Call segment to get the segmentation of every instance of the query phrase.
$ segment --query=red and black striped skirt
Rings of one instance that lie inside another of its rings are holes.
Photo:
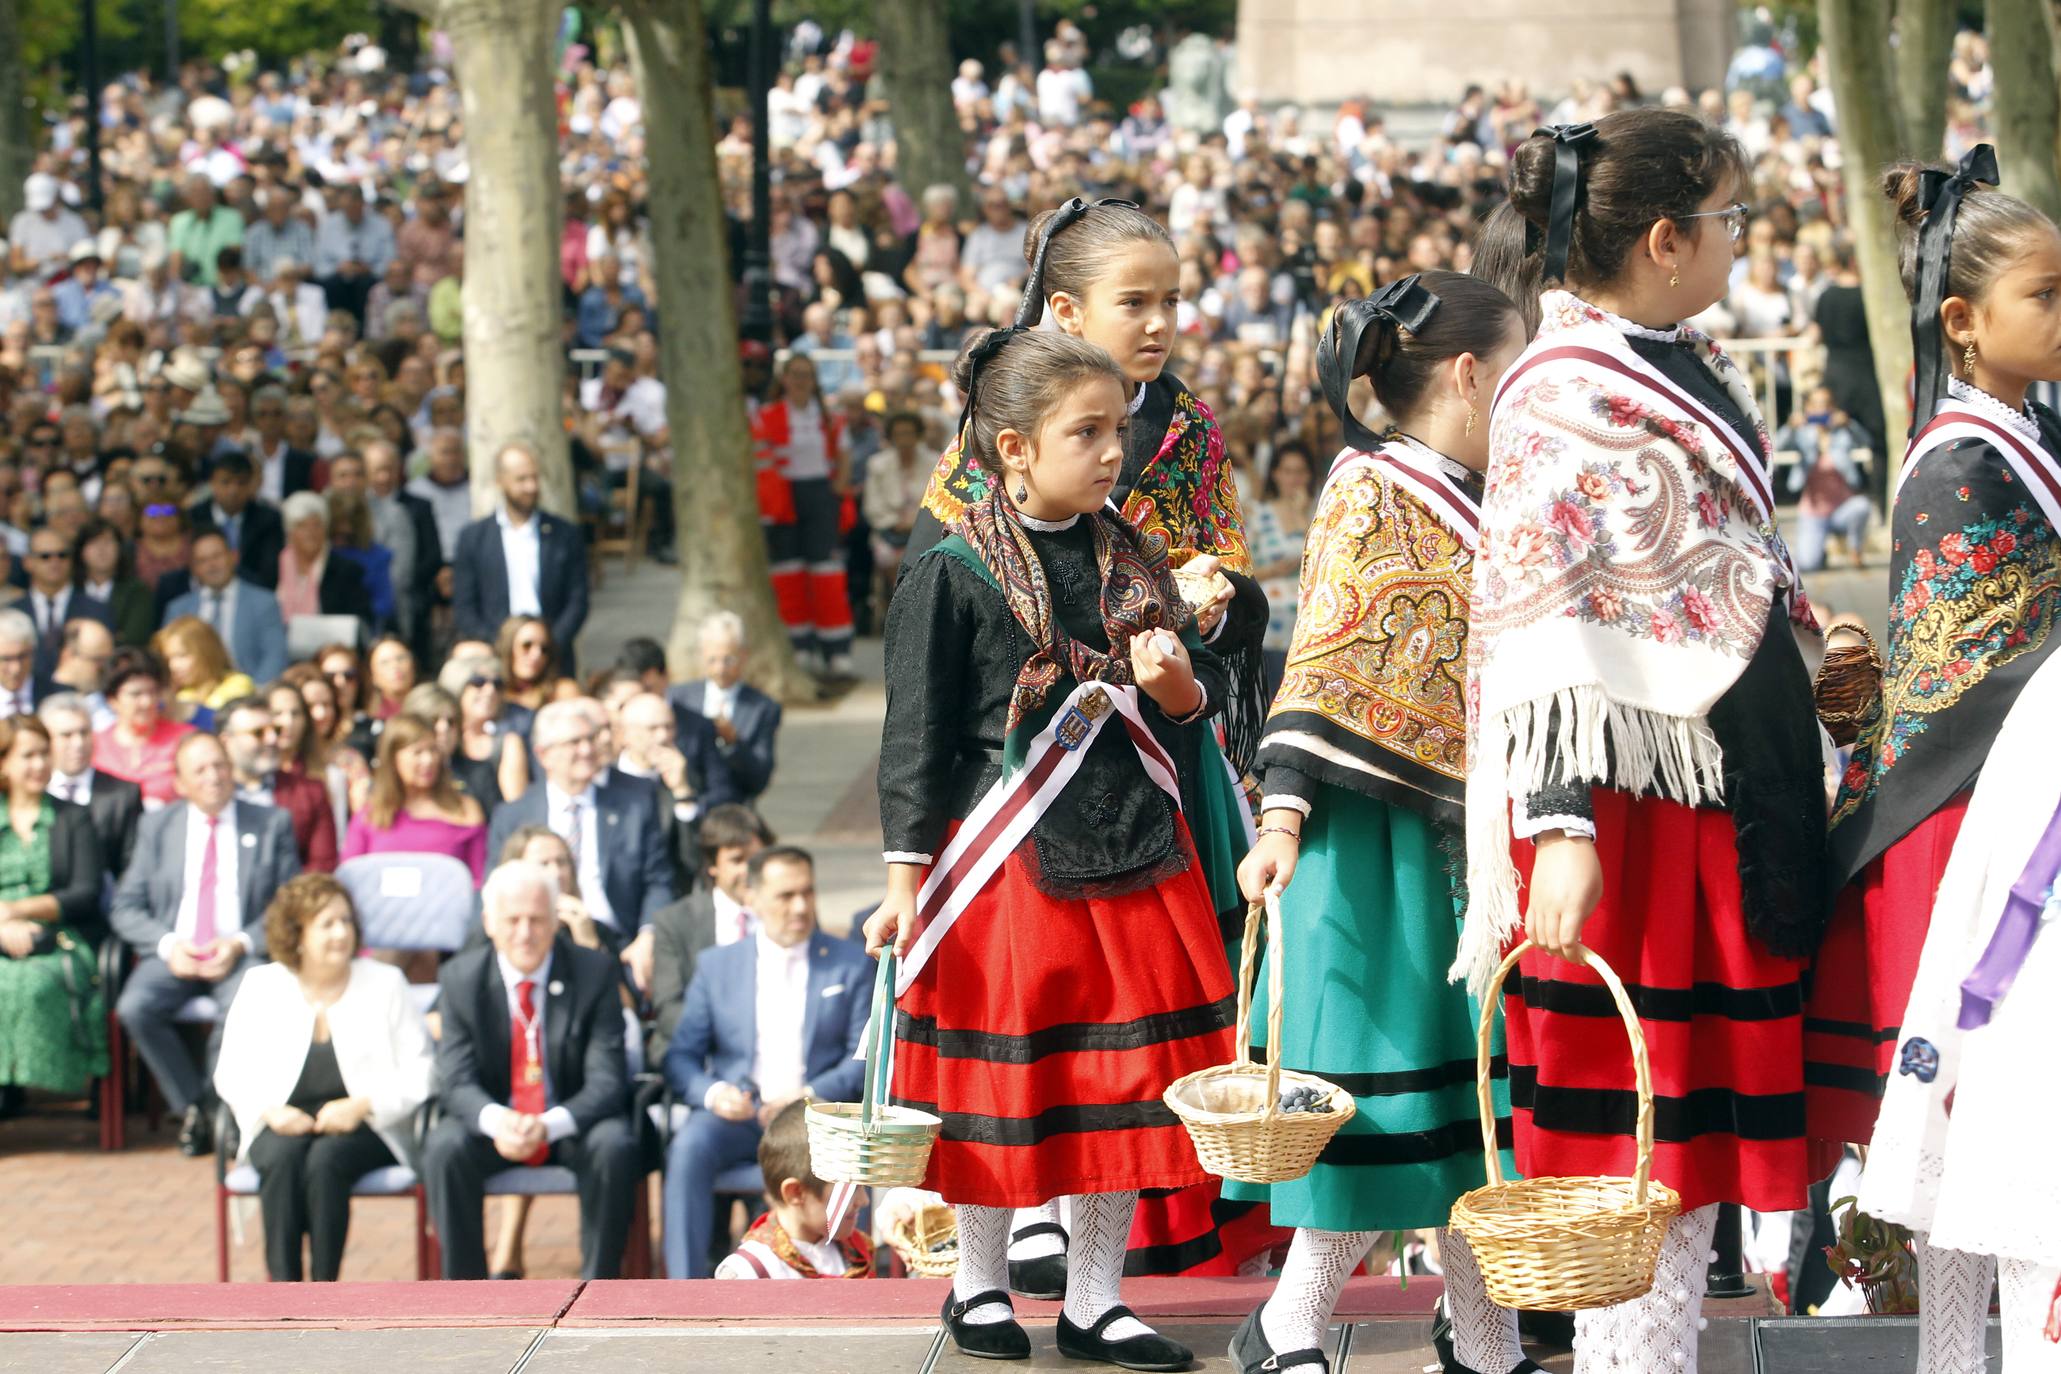
[[[893,1088],[897,1102],[940,1114],[943,1127],[925,1182],[950,1202],[1015,1208],[1070,1194],[1188,1186],[1205,1178],[1184,1128],[1161,1099],[1175,1078],[1232,1059],[1233,985],[1209,892],[1190,844],[1187,870],[1123,896],[1062,899],[1039,890],[1018,852],[961,916],[899,1005]]]
[[[1652,1176],[1680,1192],[1685,1209],[1726,1201],[1769,1212],[1804,1207],[1814,1174],[1805,1134],[1802,1029],[1804,963],[1769,953],[1744,928],[1733,818],[1726,812],[1596,788],[1593,794],[1604,893],[1581,938],[1620,974],[1640,1018],[1652,1064],[1656,1139]],[[1635,1168],[1635,1081],[1626,1031],[1608,991],[1591,970],[1532,951],[1504,985],[1516,1165],[1524,1177],[1630,1175]],[[1534,847],[1521,839],[1512,849],[1528,884]]]
[[[1868,1144],[1894,1058],[1938,888],[1971,797],[1962,792],[1886,850],[1840,893],[1834,914],[1815,960],[1805,1019],[1807,1129],[1814,1140]]]

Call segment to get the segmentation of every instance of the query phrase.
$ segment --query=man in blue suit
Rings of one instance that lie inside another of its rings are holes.
[[[705,619],[700,629],[699,646],[704,678],[683,683],[669,691],[669,701],[683,717],[682,740],[690,734],[684,716],[697,715],[708,720],[717,738],[717,747],[744,801],[753,801],[766,790],[774,769],[775,743],[782,716],[781,704],[742,680],[746,651],[743,622],[734,612],[719,611]]]
[[[164,622],[183,616],[196,616],[214,628],[228,649],[235,666],[262,686],[275,680],[287,665],[286,632],[274,593],[236,575],[236,556],[219,529],[207,529],[193,536],[189,568],[193,589],[173,599],[166,608]]]
[[[715,1180],[726,1168],[753,1160],[767,1121],[799,1096],[824,1101],[854,1101],[861,1090],[863,1063],[856,1058],[871,1008],[874,967],[857,945],[824,934],[817,929],[813,860],[807,852],[787,845],[763,849],[750,860],[744,896],[759,928],[750,938],[706,950],[699,959],[663,1068],[669,1086],[692,1110],[669,1148],[664,1186],[664,1252],[668,1276],[709,1278]]]
[[[539,616],[550,626],[561,670],[570,675],[574,664],[574,642],[588,614],[589,597],[584,538],[575,524],[539,508],[540,482],[536,458],[525,445],[513,442],[503,448],[496,462],[501,507],[493,514],[471,522],[460,531],[451,562],[454,580],[452,602],[458,637],[493,643],[504,621],[516,613]]]
[[[628,965],[638,988],[648,990],[651,981],[653,941],[648,918],[674,899],[672,860],[667,848],[668,818],[660,812],[660,791],[641,779],[596,780],[600,771],[599,734],[605,717],[594,700],[583,698],[546,704],[536,715],[529,740],[545,774],[519,798],[496,807],[490,823],[488,853],[500,854],[509,835],[526,825],[546,825],[568,842],[579,883],[579,894],[605,943]]]

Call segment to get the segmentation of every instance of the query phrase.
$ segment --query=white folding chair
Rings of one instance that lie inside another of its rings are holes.
[[[334,874],[348,893],[359,918],[364,948],[405,952],[428,951],[451,954],[465,947],[475,922],[474,886],[469,865],[449,855],[393,852],[362,855],[343,862]],[[419,1008],[426,1011],[436,996],[435,984],[418,984],[411,987]]]

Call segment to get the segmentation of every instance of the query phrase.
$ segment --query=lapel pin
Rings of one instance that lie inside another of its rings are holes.
[[[618,821],[618,814],[612,811],[605,814],[608,825],[615,825]]]
[[[255,847],[256,841],[256,837],[254,833],[245,832],[241,837],[241,842],[242,846],[248,848]]]
[[[564,993],[564,986],[561,981],[554,979],[548,985],[547,992],[552,996],[562,996]]]

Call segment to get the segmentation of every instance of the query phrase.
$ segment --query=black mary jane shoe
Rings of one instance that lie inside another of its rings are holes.
[[[1106,1311],[1089,1329],[1079,1328],[1062,1312],[1057,1325],[1057,1349],[1066,1358],[1099,1361],[1150,1374],[1167,1374],[1188,1369],[1194,1360],[1193,1354],[1186,1346],[1153,1332],[1112,1341],[1103,1334],[1109,1326],[1124,1318],[1136,1318],[1131,1309],[1120,1304]]]
[[[1311,1366],[1321,1374],[1329,1374],[1330,1368],[1328,1358],[1321,1349],[1309,1348],[1277,1356],[1267,1341],[1261,1323],[1261,1309],[1254,1309],[1234,1333],[1229,1352],[1240,1374],[1272,1374],[1276,1371]]]
[[[1015,1294],[1032,1300],[1064,1301],[1068,1263],[1066,1248],[1071,1242],[1066,1230],[1055,1223],[1041,1222],[1018,1229],[1011,1236],[1012,1243],[1047,1234],[1059,1237],[1061,1248],[1057,1254],[1019,1261],[1010,1259],[1007,1263],[1009,1288]]]
[[[943,1323],[960,1352],[975,1358],[998,1360],[1020,1360],[1030,1358],[1030,1339],[1021,1324],[1012,1318],[1001,1322],[970,1324],[962,1320],[969,1311],[992,1302],[1013,1308],[1009,1295],[999,1290],[989,1290],[962,1301],[956,1300],[948,1291],[941,1314]]]
[[[1443,1301],[1434,1307],[1434,1319],[1431,1335],[1433,1347],[1445,1374],[1488,1374],[1484,1371],[1476,1371],[1458,1361],[1455,1354],[1452,1320]],[[1544,1369],[1527,1357],[1509,1370],[1506,1374],[1548,1374]]]

